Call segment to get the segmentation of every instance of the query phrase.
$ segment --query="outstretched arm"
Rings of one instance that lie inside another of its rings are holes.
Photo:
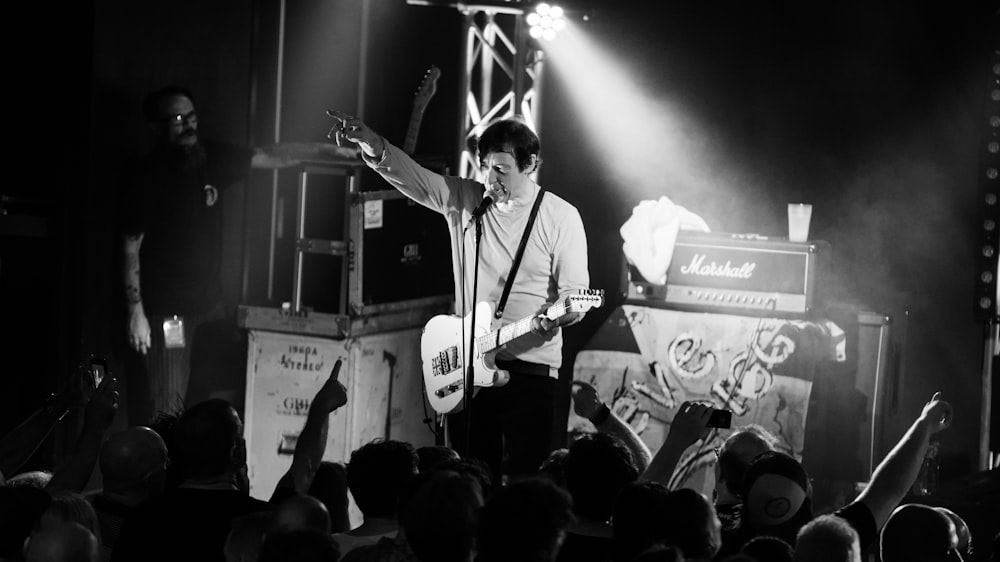
[[[108,374],[97,388],[85,408],[83,428],[74,450],[65,463],[55,471],[46,488],[50,491],[62,491],[82,492],[90,478],[99,455],[105,432],[113,420],[118,404],[117,379]]]
[[[932,436],[950,425],[953,417],[953,410],[951,405],[941,399],[941,393],[937,392],[925,405],[921,413],[896,445],[876,468],[869,484],[859,495],[856,501],[863,503],[872,512],[876,525],[876,529],[881,529],[892,512],[903,499],[917,477]]]
[[[83,406],[86,402],[86,396],[93,391],[93,385],[87,383],[90,379],[78,371],[71,376],[65,385],[47,401],[45,405],[37,410],[21,423],[0,438],[0,472],[7,477],[17,474],[20,469],[31,457],[57,424],[71,408]]]
[[[325,453],[330,414],[347,403],[346,387],[338,380],[342,362],[338,358],[328,379],[315,395],[310,405],[305,424],[296,443],[292,463],[288,471],[281,479],[275,492],[276,496],[280,488],[291,486],[297,494],[306,494]]]
[[[296,165],[304,161],[339,162],[354,161],[360,163],[357,149],[353,147],[342,147],[332,143],[324,142],[283,142],[255,148],[251,160],[251,167],[277,169]]]
[[[619,417],[600,399],[596,390],[592,385],[582,381],[572,381],[571,386],[574,408],[577,414],[590,420],[595,426],[599,432],[609,434],[621,440],[630,451],[635,459],[640,473],[644,472],[650,463],[652,455],[648,448],[631,426]]]
[[[640,474],[640,480],[648,480],[657,482],[667,485],[679,461],[685,450],[699,439],[704,439],[710,431],[707,425],[712,413],[712,408],[704,404],[684,401],[672,420],[668,434],[663,444],[653,458],[646,471]]]

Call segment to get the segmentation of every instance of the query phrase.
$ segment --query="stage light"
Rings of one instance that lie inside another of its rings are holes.
[[[529,26],[529,34],[536,39],[540,38],[550,41],[554,40],[560,30],[564,29],[566,25],[565,18],[565,11],[559,6],[554,6],[544,2],[537,5],[534,12],[529,13],[526,17],[526,22]]]
[[[998,180],[1000,164],[1000,48],[995,48],[992,52],[988,82],[988,97],[983,134],[982,151],[980,155],[983,170],[979,184],[979,219],[976,224],[977,248],[975,270],[975,317],[979,322],[996,323],[1000,314],[1000,285],[997,278],[1000,267],[997,248],[1000,247],[996,218],[1000,213],[998,202],[1000,198],[1000,184]]]

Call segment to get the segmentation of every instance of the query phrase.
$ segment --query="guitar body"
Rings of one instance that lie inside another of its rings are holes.
[[[474,352],[471,359],[473,368],[473,393],[479,387],[503,386],[509,380],[509,373],[496,368],[495,353],[506,344],[530,333],[533,321],[538,315],[534,314],[492,330],[494,308],[490,303],[482,302],[475,306],[476,323],[472,327],[472,313],[464,318],[452,315],[437,315],[425,324],[421,339],[422,366],[426,393],[429,403],[438,414],[454,413],[462,409],[467,378],[466,359],[463,355],[475,333]],[[570,295],[562,297],[546,309],[542,315],[554,321],[569,313],[583,313],[604,303],[604,291],[599,289],[581,289]]]
[[[463,318],[453,315],[436,315],[425,324],[421,339],[421,352],[424,381],[428,400],[435,411],[442,414],[460,412],[463,407],[466,371],[463,350],[467,348],[472,332],[472,313]],[[474,387],[501,386],[507,382],[508,372],[496,369],[495,360],[496,349],[481,354],[477,345],[472,360],[474,375]],[[477,337],[489,333],[492,324],[493,306],[486,302],[481,302],[475,307],[476,324],[474,333]]]

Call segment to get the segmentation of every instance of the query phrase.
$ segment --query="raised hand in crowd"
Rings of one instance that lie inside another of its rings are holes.
[[[589,420],[599,432],[611,434],[622,441],[632,454],[641,473],[647,469],[653,455],[640,437],[628,423],[620,417],[605,403],[601,400],[596,389],[589,383],[579,380],[574,380],[571,384],[571,389],[574,410],[576,414]]]
[[[28,461],[58,422],[70,409],[86,405],[95,388],[89,371],[81,364],[52,396],[48,399],[46,403],[13,429],[0,438],[0,476],[10,477],[18,473],[19,469]]]
[[[869,485],[859,494],[857,501],[865,504],[873,515],[877,530],[882,528],[892,512],[901,502],[916,479],[930,444],[931,437],[950,426],[953,418],[953,409],[950,403],[944,400],[941,392],[936,392],[924,406],[921,413],[896,445],[887,455],[874,471]]]
[[[297,494],[306,494],[325,453],[330,414],[347,403],[346,387],[338,380],[343,361],[338,359],[335,363],[329,377],[315,394],[309,408],[306,421],[296,443],[292,463],[287,473],[281,478],[271,499],[272,503],[284,498],[287,492],[293,491]]]
[[[105,432],[111,424],[117,411],[119,394],[117,379],[109,371],[91,396],[85,407],[83,427],[74,450],[64,465],[55,471],[46,488],[50,490],[81,492],[88,482],[99,455]]]
[[[667,485],[676,466],[685,450],[700,439],[707,437],[711,430],[707,425],[711,416],[713,408],[701,403],[686,401],[680,406],[671,423],[667,437],[647,468],[640,476],[640,480],[650,480],[659,482]]]

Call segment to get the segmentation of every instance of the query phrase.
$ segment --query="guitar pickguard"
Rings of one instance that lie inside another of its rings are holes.
[[[461,357],[457,346],[451,346],[437,353],[437,356],[432,358],[431,362],[432,376],[441,376],[446,375],[456,370],[462,370]]]

